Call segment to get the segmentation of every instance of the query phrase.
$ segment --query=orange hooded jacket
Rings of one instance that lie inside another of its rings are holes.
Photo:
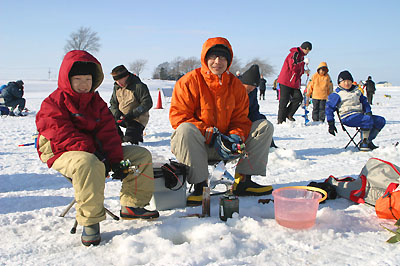
[[[313,99],[322,100],[327,100],[330,93],[331,94],[333,90],[333,85],[330,77],[328,73],[329,71],[328,67],[326,62],[321,62],[318,67],[317,69],[317,73],[313,74],[307,86],[307,97],[313,96],[312,97]],[[328,70],[327,71],[324,76],[318,73],[319,69],[324,67]]]
[[[171,125],[175,129],[182,123],[188,122],[194,124],[204,135],[207,128],[212,127],[217,127],[220,132],[225,135],[234,134],[239,135],[244,141],[247,139],[251,126],[251,122],[248,118],[249,102],[247,92],[239,79],[229,72],[229,64],[227,70],[221,75],[221,79],[210,71],[205,58],[209,49],[216,45],[223,45],[228,48],[233,59],[233,54],[231,46],[227,39],[220,37],[208,39],[203,45],[201,56],[201,67],[189,72],[177,81],[174,87],[169,116]]]

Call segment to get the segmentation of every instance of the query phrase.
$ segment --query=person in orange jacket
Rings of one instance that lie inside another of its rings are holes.
[[[171,137],[171,150],[179,161],[189,167],[188,182],[194,185],[194,191],[187,197],[187,205],[192,206],[201,205],[203,187],[208,186],[208,160],[215,160],[231,161],[241,157],[237,165],[235,175],[236,183],[233,188],[233,193],[237,195],[266,195],[272,192],[272,186],[261,186],[251,180],[251,175],[265,175],[270,143],[273,133],[273,125],[267,120],[259,120],[252,123],[248,117],[249,107],[249,99],[245,88],[239,79],[229,71],[233,56],[231,45],[227,39],[220,37],[208,39],[203,45],[201,56],[201,67],[188,73],[178,80],[174,88],[171,103],[169,117],[171,125],[175,130]],[[245,143],[245,151],[242,149]],[[248,156],[242,156],[245,152]]]
[[[331,94],[333,90],[333,84],[331,79],[328,73],[329,70],[326,62],[321,62],[317,69],[317,73],[313,74],[308,84],[306,89],[307,93],[306,92],[307,99],[306,104],[308,107],[310,96],[312,99],[313,106],[312,117],[313,121],[318,121],[325,122],[325,110],[326,102],[328,98],[329,94]]]

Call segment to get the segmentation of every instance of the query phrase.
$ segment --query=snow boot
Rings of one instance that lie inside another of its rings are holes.
[[[293,117],[294,116],[287,116],[287,118],[288,120],[293,122],[296,121]]]
[[[203,182],[196,184],[194,184],[194,190],[187,198],[187,206],[198,206],[202,205],[202,204],[203,196],[202,198],[203,193],[203,189],[204,187],[208,187],[207,182],[208,181],[203,181]]]
[[[91,246],[91,245],[95,246],[99,245],[99,244],[101,240],[100,230],[100,226],[99,223],[94,224],[89,226],[83,226],[82,236],[81,237],[81,241],[84,246]]]
[[[365,138],[360,145],[360,150],[363,151],[371,151],[371,148],[369,147],[369,143],[367,139]]]
[[[379,148],[379,146],[376,146],[376,145],[371,142],[373,141],[370,141],[368,145],[368,147],[372,150]]]
[[[244,176],[240,174],[236,173],[235,176],[235,181],[233,185],[233,194],[239,196],[256,196],[267,195],[271,194],[273,190],[272,186],[266,186],[260,185],[256,183],[251,180],[251,175],[246,175]]]
[[[125,220],[140,219],[155,219],[159,217],[159,213],[157,210],[153,211],[146,210],[145,208],[139,208],[133,207],[121,206],[120,217]]]

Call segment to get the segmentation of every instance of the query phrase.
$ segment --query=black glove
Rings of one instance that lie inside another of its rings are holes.
[[[116,121],[117,126],[121,126],[126,128],[127,127],[126,123],[125,118],[126,117],[122,116],[117,120]]]
[[[104,163],[105,167],[105,177],[108,177],[109,175],[110,170],[111,172],[111,167],[109,163],[103,154],[103,153],[97,150],[94,153],[94,154],[100,161]]]
[[[335,126],[335,122],[333,121],[328,121],[329,127],[328,132],[334,136],[335,136],[335,131],[337,134],[337,130]]]
[[[117,179],[122,181],[129,173],[129,166],[126,165],[124,160],[119,163],[115,163],[111,165],[111,168],[113,172],[112,177],[112,179]]]
[[[372,116],[372,112],[368,112],[366,113],[365,114],[365,115]]]
[[[337,195],[336,189],[335,188],[332,184],[325,182],[319,182],[321,183],[315,182],[311,182],[306,186],[315,187],[325,190],[327,194],[327,199],[336,199]],[[321,202],[322,203],[326,202],[325,201],[325,200]]]

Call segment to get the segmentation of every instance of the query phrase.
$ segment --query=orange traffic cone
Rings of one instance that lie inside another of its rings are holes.
[[[161,95],[161,91],[159,90],[158,98],[157,105],[155,108],[156,109],[163,109],[162,104]]]

